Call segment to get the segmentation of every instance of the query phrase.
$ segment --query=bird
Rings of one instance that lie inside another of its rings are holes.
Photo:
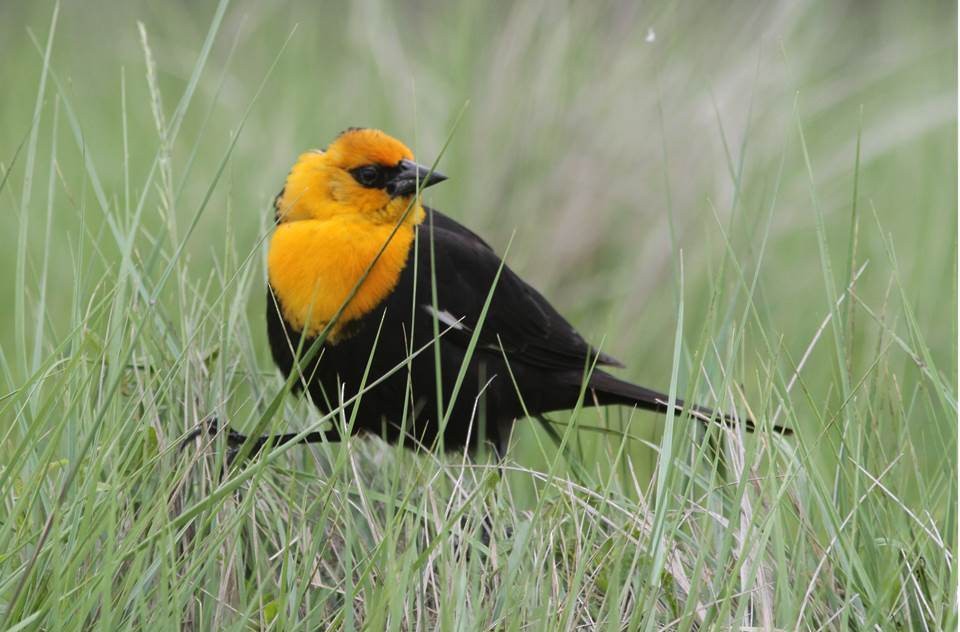
[[[379,129],[350,127],[338,135],[325,149],[307,151],[298,157],[273,205],[276,225],[268,246],[266,324],[272,358],[295,392],[304,392],[324,414],[344,408],[353,425],[337,423],[322,431],[266,435],[253,441],[253,451],[290,442],[341,442],[344,433],[371,434],[413,449],[473,450],[486,442],[502,459],[515,421],[577,407],[618,405],[665,413],[672,407],[668,395],[616,377],[607,369],[624,367],[618,360],[588,343],[543,295],[511,269],[485,240],[453,218],[422,204],[421,192],[448,179],[443,174],[416,162],[408,146]],[[675,399],[675,410],[686,410],[701,421],[734,425],[734,418]],[[246,442],[247,436],[231,431],[232,444]],[[747,430],[755,430],[752,420],[739,419]],[[775,425],[771,430],[789,435],[790,429]]]

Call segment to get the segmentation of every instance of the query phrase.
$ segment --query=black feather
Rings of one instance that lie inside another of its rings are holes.
[[[341,387],[347,399],[357,392],[370,361],[369,384],[400,365],[404,366],[360,398],[355,432],[369,432],[412,447],[433,446],[442,432],[437,397],[438,380],[447,421],[442,433],[445,449],[458,449],[484,440],[502,446],[513,422],[527,412],[534,415],[576,406],[586,371],[597,365],[622,366],[617,360],[596,350],[532,287],[515,274],[478,235],[443,214],[427,208],[427,219],[417,227],[416,252],[410,257],[394,291],[375,309],[353,322],[335,344],[324,344],[321,354],[303,369],[305,387],[315,404],[325,412],[338,405]],[[598,369],[591,372],[585,405],[622,404],[665,413],[667,395],[619,379]],[[284,374],[289,376],[300,334],[285,323],[272,291],[268,291],[267,322],[273,358]],[[451,404],[455,382],[491,287],[494,294],[456,400]],[[439,377],[432,349],[407,362],[410,351],[431,344],[439,344]],[[440,341],[434,339],[433,314],[446,311],[452,318],[449,323],[439,323]],[[691,409],[722,424],[733,420],[698,406]],[[400,432],[408,380],[413,397],[409,402],[407,426]],[[436,282],[437,312],[433,312],[431,286]],[[747,430],[754,429],[751,420],[741,420]],[[481,409],[486,414],[482,422],[476,414]]]

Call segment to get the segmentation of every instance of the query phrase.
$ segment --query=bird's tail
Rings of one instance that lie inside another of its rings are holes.
[[[666,414],[669,409],[669,395],[619,379],[603,371],[595,371],[591,377],[589,385],[593,394],[600,405],[619,404]],[[677,412],[687,411],[704,423],[712,422],[734,427],[740,424],[749,432],[755,431],[755,424],[751,419],[743,417],[735,418],[729,415],[718,413],[709,408],[696,405],[687,405],[683,400],[677,399],[674,406]],[[772,429],[781,435],[792,435],[792,429],[775,424]]]

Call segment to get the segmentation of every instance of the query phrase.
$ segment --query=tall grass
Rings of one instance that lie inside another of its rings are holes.
[[[216,8],[184,3],[0,6],[0,74],[9,90],[0,109],[0,206],[9,218],[0,255],[7,309],[0,310],[0,616],[6,629],[678,629],[953,629],[957,626],[956,127],[955,36],[955,8],[790,3],[737,9],[669,4],[524,3],[513,6],[387,4],[374,1],[317,7],[221,2]],[[450,141],[439,168],[452,177],[426,199],[488,237],[515,268],[541,288],[590,338],[629,365],[628,377],[683,397],[797,430],[793,438],[700,427],[681,415],[662,418],[625,409],[582,409],[551,417],[562,448],[532,423],[519,421],[505,464],[459,455],[414,454],[367,437],[332,446],[283,446],[240,467],[230,466],[222,436],[181,451],[178,443],[195,425],[214,416],[241,430],[290,431],[351,422],[349,403],[328,417],[284,392],[267,354],[263,318],[264,252],[271,225],[269,205],[296,153],[355,125],[377,125],[408,141],[427,163]]]

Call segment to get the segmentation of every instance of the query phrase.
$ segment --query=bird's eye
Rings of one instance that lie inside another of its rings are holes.
[[[382,178],[383,173],[381,168],[375,165],[367,165],[352,170],[351,173],[356,181],[364,187],[373,188],[378,188],[383,185]]]

